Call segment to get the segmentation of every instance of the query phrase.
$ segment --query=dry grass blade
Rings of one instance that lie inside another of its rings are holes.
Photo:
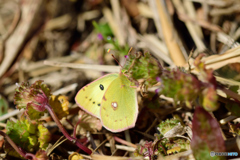
[[[109,24],[109,25],[111,28],[113,32],[113,33],[116,37],[121,45],[124,45],[124,39],[119,30],[120,25],[119,27],[117,23],[118,22],[116,22],[110,9],[108,8],[103,8],[103,13]]]
[[[47,148],[28,147],[30,151],[23,147],[28,142],[18,143],[17,148],[24,148],[24,153],[39,154],[39,150],[45,149],[49,159],[72,159],[77,154],[77,159],[112,160],[194,159],[193,154],[197,160],[199,156],[211,156],[201,145],[206,142],[209,148],[214,151],[218,150],[210,147],[213,142],[212,137],[216,138],[214,145],[221,141],[221,145],[213,146],[225,146],[221,152],[233,152],[240,153],[237,140],[230,142],[239,132],[240,121],[239,114],[240,97],[238,92],[240,87],[240,55],[239,0],[129,0],[106,0],[94,0],[80,1],[76,0],[58,1],[39,0],[5,1],[0,1],[0,46],[0,63],[0,85],[3,104],[6,98],[7,106],[0,110],[0,128],[5,132],[10,130],[14,126],[7,125],[7,119],[11,120],[17,124],[25,117],[37,115],[34,120],[34,124],[40,121],[45,132],[34,132],[41,136],[35,139],[49,140],[43,143]],[[53,112],[49,110],[52,116],[45,114],[41,117],[41,112],[34,113],[34,109],[52,106],[57,115],[60,106],[64,107],[67,99],[69,106],[69,113],[67,117],[60,120],[62,125],[59,124]],[[112,133],[104,122],[105,116],[111,118],[106,122],[118,128],[123,125],[128,126],[124,132]],[[48,104],[48,90],[45,85],[51,90],[51,95],[64,94],[67,98],[58,97],[56,104]],[[122,73],[121,68],[123,63],[127,73],[117,78],[102,75],[106,73]],[[207,118],[200,124],[208,127],[196,127],[196,116],[204,113]],[[194,68],[194,62],[199,53],[205,53],[198,67],[199,71]],[[138,108],[137,120],[133,128],[129,128],[133,113]],[[78,138],[75,144],[70,141],[65,142],[64,136],[69,137],[67,133],[73,133],[73,139]],[[98,119],[90,116],[92,110],[88,112],[89,107],[100,114]],[[29,89],[26,84],[16,89],[16,83],[27,82],[32,85]],[[207,131],[219,123],[219,132]],[[18,110],[14,110],[10,107],[25,108],[25,114]],[[196,140],[196,132],[201,140],[200,145]],[[37,80],[42,80],[44,85],[38,86]],[[47,130],[51,133],[51,137],[45,137]],[[133,48],[128,56],[124,56],[130,48]],[[136,94],[131,93],[132,88],[136,88]],[[0,143],[1,148],[5,139],[1,138]],[[7,150],[3,148],[6,156],[10,156]],[[124,115],[123,119],[115,119],[120,115]],[[211,124],[212,119],[216,120],[216,124]],[[189,56],[189,66],[185,63]],[[21,131],[18,127],[13,133]],[[125,80],[124,75],[133,83]],[[111,57],[110,51],[114,54],[115,58]],[[19,135],[25,135],[26,129]],[[79,115],[86,118],[79,120]],[[205,67],[214,71],[206,71]],[[118,61],[120,66],[115,66]],[[75,95],[80,95],[78,100]],[[211,113],[205,113],[203,109]],[[86,155],[79,155],[85,152]],[[181,67],[186,65],[185,69]]]
[[[218,55],[214,55],[206,57],[203,57],[202,60],[206,65],[206,68],[210,68],[214,70],[216,70],[226,65],[233,63],[238,63],[240,60],[240,46],[237,47],[232,49],[231,49],[222,54]],[[192,69],[194,69],[193,60],[193,59],[190,60],[191,68]],[[186,69],[188,69],[188,66],[185,66]],[[195,70],[194,72],[196,72]]]
[[[200,52],[204,51],[206,48],[202,40],[201,40],[203,36],[199,26],[188,21],[185,22],[187,29],[188,27],[189,32],[191,35],[197,47],[197,50]],[[196,19],[196,14],[192,8],[193,8],[193,6],[190,1],[186,1],[182,2],[179,0],[173,0],[173,2],[178,12],[185,15],[186,14],[187,14],[187,11],[192,13],[187,15],[189,15],[192,17],[190,18]],[[186,4],[185,5],[185,9],[184,6],[182,3]]]
[[[0,121],[1,121],[5,120],[9,118],[17,115],[23,113],[23,110],[21,110],[15,109],[15,110],[8,113],[2,116],[0,116]]]
[[[203,60],[207,66],[207,68],[210,68],[217,69],[225,65],[229,64],[229,62],[232,63],[239,62],[240,54],[240,46],[237,47],[232,49],[231,49],[220,55],[215,55],[204,58],[203,59]],[[210,66],[211,64],[211,68]]]
[[[67,138],[64,138],[64,136],[61,137],[57,142],[55,142],[55,144],[53,146],[51,146],[51,148],[48,149],[47,154],[49,156],[51,154],[52,151],[60,145],[61,145],[62,143],[65,142],[66,140],[69,140]],[[63,138],[64,138],[64,139]],[[62,139],[63,139],[63,140]]]
[[[49,65],[57,67],[66,67],[79,69],[92,70],[106,72],[118,72],[120,71],[120,67],[118,66],[102,65],[86,64],[80,64],[66,63],[58,62],[48,61],[44,61],[45,66],[46,65]]]
[[[232,3],[233,3],[234,0],[227,0],[229,1],[223,0],[207,0],[209,1],[203,0],[190,0],[194,2],[205,3],[209,5],[219,6],[220,7],[224,7]]]
[[[174,29],[169,22],[169,19],[168,19],[164,8],[161,2],[157,0],[148,0],[152,2],[149,4],[152,4],[151,7],[157,7],[158,14],[160,19],[162,30],[164,37],[164,39],[170,54],[173,61],[175,65],[180,66],[181,66],[185,65],[186,61],[180,48],[178,43],[177,42],[176,38],[176,34],[174,31]]]
[[[137,149],[136,148],[122,145],[115,145],[116,149],[125,150],[126,151],[133,152]],[[110,143],[106,143],[105,146],[110,147]]]
[[[138,35],[138,37],[141,41],[145,43],[145,44],[149,49],[149,50],[153,52],[153,53],[157,58],[161,59],[165,62],[172,66],[173,65],[174,65],[173,61],[172,60],[169,56],[167,49],[161,41],[159,40],[154,36],[150,35]],[[161,47],[162,46],[164,47]]]

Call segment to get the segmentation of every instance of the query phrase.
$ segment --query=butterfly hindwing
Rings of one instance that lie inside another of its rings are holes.
[[[77,94],[75,98],[76,103],[85,111],[94,116],[99,118],[100,116],[100,109],[103,96],[110,84],[117,78],[119,74],[109,74],[102,77],[83,87]]]
[[[119,77],[114,80],[113,81],[109,86],[104,95],[102,100],[100,112],[100,116],[103,126],[109,130],[113,132],[119,132],[135,126],[136,121],[138,113],[138,106],[136,92],[136,88],[129,86],[134,86],[128,78],[124,75],[120,73]]]

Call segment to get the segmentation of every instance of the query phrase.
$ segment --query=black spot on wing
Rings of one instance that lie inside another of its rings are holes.
[[[92,103],[95,104],[95,101]]]
[[[99,106],[102,104],[98,103],[98,107]]]
[[[100,83],[99,88],[102,90],[104,90],[104,86],[101,84]]]

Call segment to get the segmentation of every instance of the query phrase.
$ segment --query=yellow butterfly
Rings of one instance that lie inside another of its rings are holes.
[[[118,132],[134,127],[135,125],[138,113],[138,106],[136,92],[136,87],[132,87],[135,85],[121,72],[119,74],[113,73],[115,74],[108,74],[102,77],[83,87],[77,94],[75,98],[76,103],[85,111],[90,114],[101,119],[102,125],[107,129],[113,132]]]

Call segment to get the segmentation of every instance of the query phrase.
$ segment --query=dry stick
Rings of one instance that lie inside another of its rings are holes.
[[[176,39],[173,37],[176,37],[173,32],[174,30],[169,21],[165,12],[165,10],[160,1],[158,0],[154,0],[158,10],[158,12],[160,19],[162,28],[165,41],[172,59],[175,64],[175,65],[179,66],[183,66],[186,62],[186,61],[180,48],[178,44]]]

